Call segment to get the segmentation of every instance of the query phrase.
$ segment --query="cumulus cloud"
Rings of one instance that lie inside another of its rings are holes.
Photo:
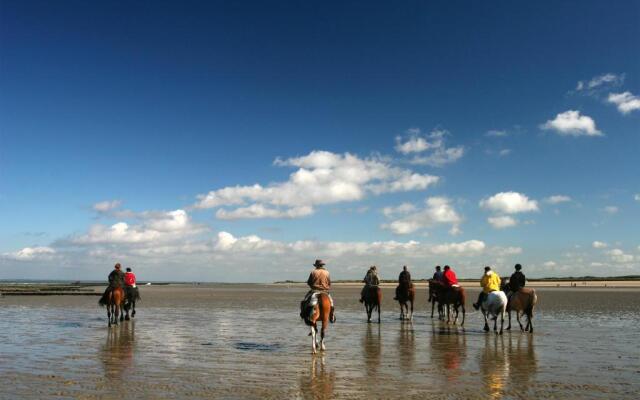
[[[108,201],[104,201],[96,203],[92,207],[94,211],[101,213],[106,213],[113,210],[118,208],[123,203],[119,200],[106,200]]]
[[[634,196],[634,200],[640,202],[640,193],[636,194]]]
[[[543,263],[543,265],[546,267],[554,267],[558,264],[556,262],[552,261],[548,261]]]
[[[600,249],[608,247],[608,244],[600,241],[595,241],[592,243],[592,247],[598,249]]]
[[[382,225],[382,229],[387,229],[398,235],[410,234],[419,230],[445,224],[451,225],[451,233],[455,234],[459,232],[459,225],[462,219],[456,211],[448,198],[442,197],[430,197],[425,200],[425,208],[419,209],[406,203],[395,208],[387,208],[386,215],[392,216],[401,211],[408,214],[403,217]]]
[[[629,263],[634,261],[634,256],[629,254],[625,254],[623,250],[619,249],[616,248],[609,251],[607,253],[610,257],[611,261],[615,262],[616,263]]]
[[[576,91],[591,91],[603,87],[608,87],[621,85],[624,82],[625,76],[624,74],[619,74],[607,73],[594,77],[588,81],[579,81],[576,86]]]
[[[224,218],[255,218],[284,216],[290,218],[310,215],[316,205],[330,204],[362,200],[368,196],[386,193],[423,190],[438,182],[439,178],[431,175],[414,173],[410,170],[394,166],[387,160],[379,157],[363,158],[348,153],[340,154],[324,151],[314,151],[305,156],[286,159],[276,159],[274,164],[278,166],[297,167],[298,169],[290,175],[287,181],[263,186],[259,184],[248,186],[232,186],[219,189],[197,196],[198,200],[194,207],[200,209],[206,209],[224,206],[243,206],[247,203],[253,203],[247,207],[242,207],[233,211],[225,210],[217,214]]]
[[[623,114],[627,114],[633,111],[640,109],[640,97],[633,95],[631,92],[627,91],[622,93],[610,93],[607,100],[608,102],[616,105],[618,110]]]
[[[414,204],[408,203],[403,203],[397,206],[390,206],[382,208],[382,213],[387,217],[392,217],[398,215],[406,214],[414,211],[418,208]]]
[[[164,242],[183,238],[204,231],[203,227],[193,224],[187,212],[179,209],[174,211],[153,213],[144,214],[146,219],[142,223],[131,225],[126,222],[119,222],[109,226],[98,224],[93,225],[86,234],[75,236],[69,239],[68,242],[76,245],[99,244],[120,244],[153,243]]]
[[[486,220],[495,228],[498,229],[502,229],[512,227],[517,225],[518,221],[514,218],[510,216],[493,216],[495,217],[490,217]]]
[[[565,136],[603,136],[602,132],[597,129],[595,122],[591,117],[585,115],[581,115],[579,111],[570,110],[558,114],[553,120],[549,120],[539,127],[543,130],[552,130],[559,134]]]
[[[512,214],[537,211],[539,210],[537,201],[530,199],[525,195],[517,192],[510,191],[508,192],[501,192],[480,201],[479,206],[484,209],[504,214]]]
[[[572,201],[571,197],[564,195],[553,195],[549,197],[548,197],[543,200],[545,203],[552,204],[558,204]]]
[[[2,255],[6,258],[21,261],[28,261],[38,259],[49,259],[52,255],[56,254],[56,250],[50,247],[42,246],[35,247],[26,247],[20,250],[13,252],[5,253]]]
[[[396,137],[396,143],[395,150],[403,154],[407,155],[416,153],[410,161],[412,164],[421,165],[427,165],[435,167],[440,167],[454,162],[461,158],[464,154],[465,150],[463,146],[449,147],[445,147],[445,137],[449,135],[448,131],[436,129],[426,135],[422,135],[420,129],[410,129],[408,138],[404,138],[400,136]]]
[[[278,218],[292,219],[307,216],[313,214],[314,210],[313,207],[307,206],[294,207],[286,209],[269,208],[261,204],[253,204],[247,207],[240,207],[230,211],[223,209],[218,209],[215,215],[219,219],[227,220],[242,219]]]
[[[615,206],[605,206],[603,210],[604,212],[611,215],[615,214],[619,212],[619,208]]]

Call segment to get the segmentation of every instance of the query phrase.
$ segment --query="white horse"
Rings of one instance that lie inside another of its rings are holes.
[[[502,291],[495,291],[488,294],[481,305],[481,309],[485,322],[484,330],[489,332],[488,317],[489,313],[494,321],[494,330],[497,334],[497,319],[499,315],[501,319],[501,325],[499,333],[501,336],[503,332],[504,319],[508,301],[506,294]]]

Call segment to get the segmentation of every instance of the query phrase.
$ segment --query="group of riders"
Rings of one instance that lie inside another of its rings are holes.
[[[122,268],[120,263],[117,263],[114,267],[113,271],[108,275],[108,286],[101,298],[99,303],[106,306],[109,293],[116,289],[123,289],[125,294],[125,301],[130,302],[140,300],[139,292],[136,281],[136,277],[131,268],[126,268],[126,272],[122,272]]]
[[[314,269],[310,274],[306,284],[311,288],[301,305],[301,317],[304,318],[313,312],[313,308],[317,302],[317,294],[326,293],[331,303],[330,321],[335,322],[334,304],[329,292],[331,285],[329,272],[325,267],[325,263],[321,260],[315,260]],[[481,290],[477,302],[472,305],[477,311],[490,292],[501,291],[501,277],[487,265],[480,281]],[[440,283],[446,289],[454,289],[460,286],[455,272],[449,265],[445,265],[443,270],[438,264],[435,268],[432,281]],[[515,270],[508,282],[509,293],[515,293],[525,286],[526,280],[521,264],[515,264]],[[365,286],[362,288],[360,302],[364,302],[364,298],[369,288],[374,287],[380,284],[377,268],[375,265],[369,268],[363,280]],[[398,278],[398,280],[394,300],[398,300],[400,292],[412,286],[411,275],[405,265]]]

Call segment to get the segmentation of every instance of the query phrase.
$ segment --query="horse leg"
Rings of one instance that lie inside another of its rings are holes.
[[[505,312],[504,308],[501,313],[501,327],[499,333],[501,336],[503,333],[504,317]]]
[[[462,306],[462,316],[461,327],[464,326],[465,318],[465,307],[463,303]]]
[[[527,314],[528,323],[527,324],[530,333],[533,333],[533,328],[532,319],[533,315],[532,311],[528,311]],[[526,327],[525,330],[526,332]]]
[[[381,305],[379,302],[377,306],[378,318],[378,322],[380,325],[381,321]]]
[[[432,301],[431,303],[432,307],[431,312],[431,317],[432,319],[434,315],[435,301]]]
[[[487,316],[486,312],[483,309],[483,315],[485,322],[484,331],[488,332],[490,328],[489,328]]]
[[[110,328],[111,324],[111,307],[113,307],[109,304],[107,304],[107,309],[108,321],[108,325]]]
[[[413,305],[413,301],[411,301],[410,304],[411,305],[410,314],[409,320],[413,320],[413,314],[414,310]]]
[[[497,332],[497,316],[496,314],[496,318],[492,319],[494,320],[494,332],[498,333]]]
[[[370,323],[371,321],[371,309],[370,305],[366,304],[365,303],[365,307],[367,314],[367,322]]]
[[[136,300],[132,301],[131,306],[132,304],[132,309],[131,318],[134,318],[136,313],[135,308],[135,301]]]
[[[524,331],[524,329],[521,322],[520,317],[520,313],[521,313],[520,311],[516,311],[516,315],[517,321],[519,324],[521,331]]]
[[[508,315],[508,328],[507,326],[506,330],[510,330],[511,328],[511,311],[507,311]]]
[[[328,319],[327,321],[323,321],[321,332],[320,347],[321,351],[325,351],[326,350],[324,342],[325,334],[325,329],[328,322]]]
[[[312,347],[312,354],[316,354],[317,353],[316,348],[316,330],[315,323],[311,325],[311,329]]]
[[[123,307],[125,314],[125,315],[124,319],[128,321],[130,320],[129,311],[131,307],[131,303],[125,303],[123,306]]]

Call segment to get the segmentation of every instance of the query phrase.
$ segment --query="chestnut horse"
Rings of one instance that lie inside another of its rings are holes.
[[[378,285],[367,287],[364,292],[364,303],[368,318],[367,322],[370,323],[371,319],[372,312],[377,308],[378,316],[378,323],[382,322],[380,318],[381,311],[382,291]]]
[[[462,317],[461,326],[464,326],[465,318],[465,307],[466,295],[464,290],[465,289],[459,286],[455,287],[448,287],[439,281],[429,280],[429,290],[432,295],[432,301],[438,301],[438,305],[439,315],[442,306],[446,306],[443,312],[447,315],[446,323],[450,323],[451,310],[449,306],[453,306],[455,313],[453,324],[456,324],[459,314],[459,308],[462,308]],[[432,316],[433,314],[433,304],[432,306]]]
[[[508,317],[508,326],[506,330],[511,330],[511,311],[515,311],[517,321],[519,324],[521,331],[533,333],[533,329],[532,320],[534,307],[537,302],[537,296],[535,290],[530,288],[521,288],[516,292],[512,292],[508,284],[503,283],[501,289],[506,292],[508,299],[507,309]],[[521,315],[527,315],[527,323],[524,328],[520,320]]]
[[[399,285],[396,291],[397,295],[397,299],[400,305],[400,320],[412,320],[413,314],[413,304],[415,297],[415,288],[412,283],[408,286]]]
[[[323,351],[326,349],[324,344],[325,332],[329,323],[331,308],[331,302],[327,294],[321,292],[317,294],[317,304],[314,305],[313,312],[310,317],[308,315],[304,317],[305,324],[309,325],[311,329],[310,335],[312,338],[312,354],[316,354],[318,346]],[[317,337],[318,329],[317,324],[318,320],[322,322],[322,327],[320,333],[320,341]]]
[[[108,323],[109,328],[113,324],[118,326],[118,319],[123,322],[124,318],[124,314],[120,312],[124,303],[125,294],[123,288],[113,288],[100,299],[99,304],[107,307]]]

